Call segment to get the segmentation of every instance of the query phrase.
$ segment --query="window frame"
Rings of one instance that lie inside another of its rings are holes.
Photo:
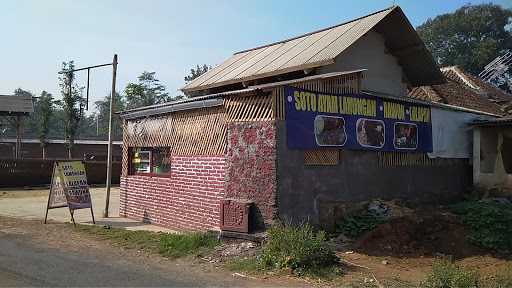
[[[171,176],[171,171],[169,171],[165,173],[155,173],[153,172],[154,166],[153,156],[154,154],[154,150],[161,148],[159,147],[129,147],[128,152],[128,176],[140,176],[153,177],[170,178]],[[135,149],[139,149],[143,152],[149,152],[149,167],[150,172],[134,172],[133,169],[133,160],[132,162],[134,148]]]

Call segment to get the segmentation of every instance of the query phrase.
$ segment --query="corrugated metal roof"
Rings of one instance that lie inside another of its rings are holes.
[[[397,7],[395,6],[390,8],[332,27],[283,41],[236,53],[224,62],[186,85],[182,90],[187,91],[201,90],[264,77],[321,66],[334,63],[334,58],[372,28]]]
[[[0,114],[10,114],[29,113],[33,113],[33,104],[31,96],[12,96],[0,95]]]
[[[194,109],[201,108],[203,105],[186,105],[189,104],[196,104],[200,102],[204,102],[224,97],[222,96],[235,95],[249,93],[256,91],[256,89],[252,88],[245,89],[220,93],[213,94],[197,97],[189,98],[181,100],[169,102],[153,105],[140,107],[122,111],[117,113],[123,118],[129,119],[140,117],[168,113],[181,110]],[[211,102],[207,102],[204,107],[210,107],[218,104]]]
[[[471,124],[474,126],[512,126],[512,117],[506,117],[504,118],[498,118],[494,119],[482,120],[475,121]]]

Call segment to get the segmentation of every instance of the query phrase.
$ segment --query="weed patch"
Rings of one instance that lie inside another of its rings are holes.
[[[437,260],[432,264],[432,269],[427,278],[426,281],[422,282],[420,286],[422,288],[507,288],[512,287],[512,266],[509,265],[492,276],[483,278],[473,271],[465,269],[445,260]]]
[[[337,222],[336,232],[352,238],[357,238],[366,232],[372,230],[380,224],[384,222],[384,220],[382,217],[369,213],[364,213],[364,214],[345,216],[338,224]]]
[[[82,232],[95,235],[103,239],[108,240],[120,246],[131,249],[137,249],[160,254],[165,257],[176,258],[191,255],[198,255],[209,251],[219,244],[216,236],[209,233],[197,233],[176,234],[158,233],[146,231],[129,231],[124,229],[114,228],[105,228],[97,226],[85,225],[77,225],[77,229]]]
[[[512,251],[512,205],[502,203],[475,201],[467,201],[452,206],[452,211],[461,217],[464,224],[470,228],[469,240],[475,244],[485,248],[507,252]]]
[[[228,269],[232,271],[239,271],[253,273],[257,273],[266,271],[265,267],[260,263],[259,258],[255,257],[246,257],[244,258],[239,258],[233,259],[227,262],[225,266]]]
[[[477,273],[462,268],[446,260],[438,260],[432,264],[432,269],[427,278],[419,287],[426,288],[474,288],[481,287],[479,284],[479,278]]]
[[[489,288],[507,288],[512,287],[512,264],[509,264],[508,266],[502,269],[489,279],[486,280],[487,286],[484,287]]]
[[[321,231],[315,232],[309,224],[302,224],[297,226],[289,225],[274,225],[268,231],[268,239],[263,246],[259,261],[262,267],[273,269],[291,269],[297,275],[316,274],[325,272],[325,268],[330,268],[336,265],[338,261],[333,248],[327,243],[325,232]]]
[[[159,253],[164,256],[172,258],[176,258],[185,256],[190,255],[198,255],[207,252],[212,249],[219,244],[219,242],[216,236],[210,233],[197,233],[181,234],[162,234],[160,237],[159,249]]]
[[[145,251],[157,253],[160,239],[160,233],[157,233],[145,231],[129,231],[124,229],[114,228],[106,228],[98,226],[88,225],[77,225],[76,228],[78,231],[94,235],[104,240],[110,241],[119,246],[130,249],[146,250]]]

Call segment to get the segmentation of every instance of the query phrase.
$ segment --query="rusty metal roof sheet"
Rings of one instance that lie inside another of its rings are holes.
[[[18,96],[4,95],[0,95],[0,114],[14,114],[33,113],[33,104],[31,96]]]
[[[331,27],[286,40],[254,48],[236,53],[221,64],[187,84],[181,89],[185,92],[196,91],[238,83],[331,64],[335,62],[335,58],[365,34],[375,28],[386,37],[392,38],[394,42],[388,44],[400,54],[396,57],[409,57],[405,64],[411,63],[421,68],[422,75],[413,73],[415,67],[409,69],[413,84],[424,84],[429,81],[419,80],[415,78],[429,78],[430,82],[442,81],[442,76],[429,53],[424,51],[417,51],[424,48],[424,44],[416,33],[399,7],[394,6],[360,18]],[[420,60],[410,58],[411,54],[415,57],[424,57]],[[404,55],[404,51],[409,53]],[[384,27],[375,27],[379,25]],[[386,19],[390,21],[382,21]]]

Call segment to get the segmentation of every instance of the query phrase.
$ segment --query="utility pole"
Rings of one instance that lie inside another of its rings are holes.
[[[74,71],[70,71],[67,75],[68,75],[68,93],[70,98],[73,97],[72,92],[72,80]],[[68,140],[68,159],[72,159],[72,148],[74,140],[68,135],[70,137]],[[81,114],[80,117],[82,116]]]
[[[115,54],[113,60],[112,88],[110,102],[109,122],[108,143],[107,167],[106,184],[106,198],[104,214],[103,213],[104,218],[109,218],[109,204],[111,183],[112,165],[112,123],[114,104],[114,100],[116,93],[116,77],[118,60],[117,59],[117,54]]]
[[[91,66],[86,67],[72,70],[68,70],[57,72],[60,74],[69,73],[73,73],[79,71],[87,70],[88,75],[87,80],[87,98],[86,111],[88,108],[89,88],[89,84],[90,80],[89,78],[90,70],[93,69],[112,65],[113,69],[112,82],[112,92],[110,101],[109,122],[108,150],[107,161],[106,198],[105,209],[103,214],[106,219],[109,214],[108,214],[110,194],[111,183],[112,165],[112,123],[114,99],[116,94],[116,78],[118,61],[116,53],[113,58],[113,62],[109,63]],[[70,76],[69,90],[71,91],[71,78]]]

